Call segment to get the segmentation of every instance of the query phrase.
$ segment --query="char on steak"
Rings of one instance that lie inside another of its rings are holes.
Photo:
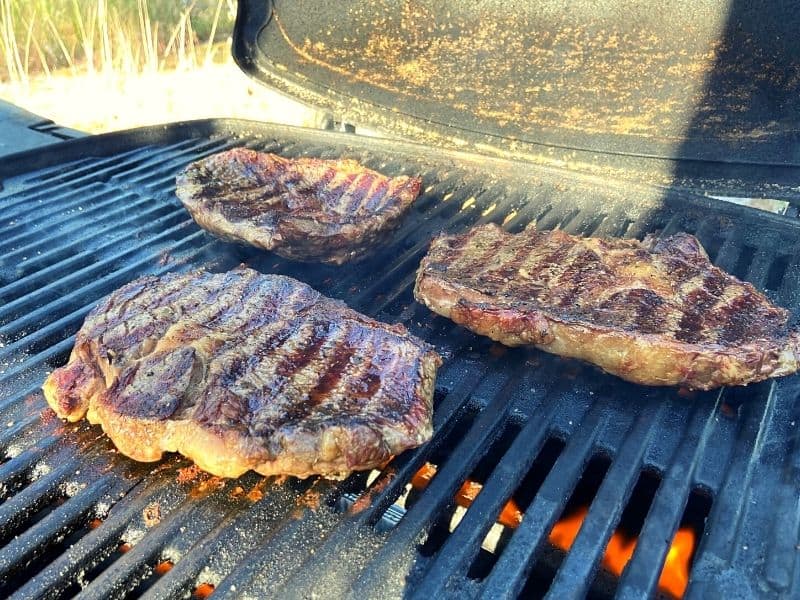
[[[335,478],[383,463],[393,455],[426,442],[432,434],[432,394],[440,358],[429,345],[409,334],[402,325],[387,325],[367,317],[289,277],[263,274],[242,267],[220,275],[201,272],[143,277],[115,291],[92,310],[79,332],[68,364],[54,371],[43,385],[46,399],[59,416],[75,422],[85,415],[91,423],[98,423],[123,454],[141,461],[156,461],[166,452],[181,452],[209,473],[233,478],[251,469],[265,475],[284,474],[305,477],[315,473]]]
[[[313,158],[288,159],[274,154],[239,148],[216,154],[190,164],[177,178],[177,196],[197,223],[206,230],[228,240],[250,244],[296,260],[340,264],[364,256],[368,249],[398,225],[403,215],[419,194],[421,180],[415,177],[403,176],[391,178],[366,168],[353,160],[329,160]]]
[[[515,236],[490,223],[459,235],[438,237],[432,244],[419,269],[414,296],[436,312],[474,331],[510,346],[529,344],[551,353],[586,360],[623,379],[646,385],[678,385],[696,389],[710,389],[719,386],[745,384],[798,371],[799,334],[788,326],[788,311],[775,306],[752,286],[713,266],[696,237],[683,233],[660,239],[649,237],[644,240],[581,238],[559,231],[538,231],[532,226]]]

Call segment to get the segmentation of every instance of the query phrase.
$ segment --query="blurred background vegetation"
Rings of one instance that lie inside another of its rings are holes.
[[[230,45],[236,10],[236,0],[0,0],[0,98],[67,127],[94,133],[205,117],[231,117],[318,127],[324,115],[261,85],[241,72],[230,56]]]
[[[149,71],[188,69],[217,60],[227,60],[228,40],[232,32],[236,6],[233,0],[0,0],[0,81],[19,82],[68,70],[74,74],[113,71],[132,74]]]

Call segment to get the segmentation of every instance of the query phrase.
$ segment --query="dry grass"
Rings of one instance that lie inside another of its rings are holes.
[[[169,0],[0,0],[0,97],[68,127],[90,132],[98,132],[193,118],[227,116],[314,126],[318,118],[316,112],[266,89],[246,78],[229,56],[230,36],[235,15],[235,0],[195,0],[188,2]]]
[[[42,76],[46,77],[66,70],[75,75],[84,73],[111,72],[130,74],[178,69],[185,70],[209,63],[222,56],[220,41],[230,35],[234,18],[235,4],[233,0],[195,0],[185,5],[174,0],[0,0],[0,81],[20,83]]]

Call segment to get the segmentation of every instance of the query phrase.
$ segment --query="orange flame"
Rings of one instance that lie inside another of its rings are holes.
[[[669,551],[659,581],[660,589],[676,598],[682,598],[688,584],[690,560],[695,546],[695,534],[691,528],[682,528],[676,533]],[[602,563],[607,570],[619,577],[633,554],[637,540],[616,530],[609,541]],[[584,507],[557,522],[549,534],[549,540],[555,546],[567,552],[573,543],[589,510]]]
[[[690,562],[695,546],[695,533],[690,527],[678,529],[666,558],[659,582],[659,589],[677,598],[682,598],[688,584]],[[602,564],[608,571],[619,577],[632,556],[638,540],[616,530],[612,535],[606,548]],[[565,551],[570,549],[588,512],[588,508],[584,507],[557,522],[549,534],[549,541],[555,546]],[[465,508],[470,506],[482,489],[482,484],[467,479],[455,495],[456,504]],[[522,513],[515,501],[510,498],[497,519],[499,523],[511,528],[517,528],[522,520]],[[426,489],[437,472],[437,466],[426,462],[414,475],[411,480],[412,487],[418,490]]]
[[[468,479],[462,485],[454,497],[456,504],[464,508],[469,508],[482,489],[482,484]],[[513,499],[509,499],[504,506],[497,520],[501,524],[507,527],[514,528],[518,527],[522,520],[522,512],[519,507]],[[437,472],[437,466],[426,462],[415,474],[411,480],[412,487],[418,490],[422,490],[426,488]]]

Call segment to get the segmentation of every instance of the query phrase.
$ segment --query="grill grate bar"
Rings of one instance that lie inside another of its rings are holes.
[[[517,598],[533,565],[536,551],[541,547],[570,494],[575,487],[590,457],[603,426],[602,410],[589,411],[581,423],[578,434],[570,437],[564,449],[545,479],[532,503],[525,512],[520,525],[515,532],[485,582],[482,597],[486,599],[505,598]]]
[[[83,313],[91,310],[99,298],[103,297],[142,271],[158,257],[162,250],[158,247],[156,250],[134,262],[132,262],[123,269],[113,271],[105,276],[95,279],[89,284],[39,307],[5,326],[0,327],[0,335],[5,336],[10,339],[18,335],[19,331],[34,327],[37,322],[41,322],[52,316],[56,316],[73,307],[78,306],[77,311]],[[186,237],[171,248],[173,251],[188,245],[204,235],[201,231]],[[0,351],[0,357],[10,353],[16,350],[11,343],[7,348],[7,352]],[[165,266],[155,272],[159,274],[167,271],[169,267]],[[88,298],[90,304],[86,304]],[[34,336],[28,336],[27,340]]]
[[[759,289],[763,289],[768,275],[769,268],[775,260],[776,256],[773,250],[758,249],[756,252],[747,273],[746,280],[750,282]]]
[[[154,176],[160,176],[160,173],[177,170],[178,166],[185,165],[188,160],[196,160],[214,153],[224,151],[235,145],[233,141],[227,139],[205,140],[191,140],[191,144],[177,152],[169,152],[169,158],[164,160],[157,156],[138,163],[135,167],[127,166],[109,178],[110,184],[119,181],[128,185],[140,183]]]
[[[480,544],[494,523],[504,504],[509,498],[521,479],[530,468],[546,441],[549,424],[557,407],[553,403],[534,419],[530,419],[520,431],[509,449],[499,461],[459,524],[447,540],[428,569],[426,576],[414,595],[417,599],[442,597],[446,592],[450,579],[467,571],[470,562],[480,548]]]
[[[776,525],[771,537],[773,544],[772,551],[766,553],[765,575],[767,580],[775,589],[783,593],[788,593],[792,582],[791,578],[793,570],[797,568],[797,545],[800,538],[800,502],[788,486],[784,486],[778,493],[778,498],[774,505],[776,511],[780,514],[791,515],[791,519],[787,526],[780,527]],[[795,594],[789,593],[789,597],[795,597]]]
[[[715,264],[724,271],[732,273],[735,268],[741,253],[741,239],[742,233],[738,227],[734,227],[733,231],[725,238],[716,257]]]
[[[72,497],[20,536],[15,538],[0,550],[0,593],[3,593],[2,582],[8,583],[17,573],[46,553],[50,548],[78,529],[88,521],[97,499],[111,490],[114,486],[114,476],[108,475],[94,481],[80,493]]]
[[[655,435],[657,423],[665,411],[665,405],[651,403],[642,412],[627,436],[589,508],[588,513],[548,592],[547,598],[577,597],[586,594],[611,536],[619,521],[641,469],[647,449]]]
[[[61,224],[66,221],[78,219],[84,215],[82,211],[76,213],[71,210],[83,204],[87,205],[93,208],[99,203],[106,206],[120,193],[98,183],[79,190],[69,190],[64,194],[52,197],[49,202],[30,207],[27,211],[13,213],[13,219],[4,227],[0,228],[0,234],[17,231],[21,223],[27,227],[18,235],[6,236],[3,241],[3,247],[21,237],[31,236],[37,233],[27,230],[40,224],[53,225]],[[55,218],[54,214],[60,215]]]
[[[0,534],[4,537],[12,534],[22,525],[29,520],[34,513],[57,497],[63,484],[70,476],[74,475],[78,463],[74,460],[63,463],[45,475],[34,481],[5,502],[0,507]]]
[[[151,600],[162,600],[168,598],[183,598],[187,589],[191,589],[193,583],[214,558],[224,554],[228,562],[233,563],[238,562],[249,554],[263,536],[273,534],[280,517],[282,505],[274,495],[267,494],[265,498],[256,504],[247,512],[231,512],[204,536],[195,536],[193,531],[192,538],[200,538],[194,544],[188,545],[185,553],[170,571],[159,579],[142,596]]]
[[[220,515],[217,507],[207,499],[182,506],[180,510],[173,511],[150,531],[148,535],[135,545],[115,562],[112,569],[106,569],[83,590],[81,596],[85,598],[102,600],[126,597],[151,571],[151,564],[157,560],[161,552],[180,531],[191,525],[194,535],[201,536],[208,532],[216,523]]]
[[[37,289],[37,300],[57,297],[62,289],[70,289],[74,286],[80,286],[82,281],[93,281],[104,272],[120,262],[123,258],[132,257],[154,245],[173,241],[175,234],[186,228],[188,224],[184,221],[167,229],[160,234],[148,239],[144,244],[128,248],[107,257],[104,261],[92,264],[71,272],[71,274],[53,281]],[[17,311],[29,306],[31,302],[31,297],[23,296],[0,307],[0,320],[7,319]],[[203,232],[198,232],[186,237],[185,242],[190,243],[196,240]],[[147,255],[147,261],[159,256],[161,251]],[[112,247],[118,244],[119,240],[109,243],[107,247]]]
[[[28,351],[32,347],[48,337],[54,336],[60,332],[77,330],[77,326],[82,322],[86,315],[95,305],[98,298],[94,297],[90,302],[86,303],[64,316],[39,329],[34,333],[24,337],[11,344],[7,345],[0,353],[0,357],[9,356],[16,353]],[[105,284],[109,281],[119,281],[123,275],[135,272],[148,261],[144,259],[124,270],[97,281],[98,284]],[[174,265],[166,265],[153,271],[153,275],[160,275],[172,269]],[[37,317],[48,312],[45,306],[32,313]],[[191,237],[184,239],[181,245],[188,244],[192,241]],[[196,232],[195,237],[202,237],[202,232]],[[111,291],[110,287],[106,284],[105,289]],[[80,294],[84,290],[80,290],[73,295]],[[64,297],[65,303],[70,297]],[[27,322],[28,318],[20,321]],[[93,285],[88,288],[93,289]],[[85,302],[85,298],[80,301]]]
[[[66,255],[72,251],[79,251],[101,240],[101,236],[109,232],[125,232],[130,234],[130,227],[155,219],[165,217],[177,217],[180,213],[180,209],[174,209],[154,203],[150,206],[146,206],[151,203],[147,198],[136,201],[131,207],[123,207],[111,213],[112,217],[118,214],[124,214],[132,208],[142,205],[147,207],[142,212],[134,213],[131,218],[111,223],[105,226],[93,227],[88,234],[77,238],[70,244],[59,247],[47,252],[38,253],[37,248],[46,248],[48,244],[47,240],[40,240],[29,245],[15,250],[6,254],[3,263],[10,264],[13,257],[37,256],[38,261],[47,261],[49,257]],[[19,269],[25,272],[30,272],[32,268],[31,263],[23,264],[24,269]]]
[[[368,596],[368,590],[390,576],[391,565],[395,563],[395,557],[415,542],[422,529],[440,514],[442,510],[452,499],[460,486],[482,457],[483,453],[500,434],[507,421],[511,403],[508,396],[517,382],[512,378],[506,381],[499,393],[495,395],[474,423],[461,441],[453,450],[445,464],[440,466],[438,472],[414,506],[414,510],[407,513],[395,529],[390,532],[388,538],[393,543],[384,545],[375,555],[369,569],[356,580],[351,590],[352,596]]]
[[[722,401],[723,393],[719,392],[713,411],[701,406],[695,407],[688,429],[657,491],[638,539],[634,553],[620,580],[619,595],[624,598],[634,598],[644,593],[651,595],[655,592],[663,565],[673,537],[679,526],[694,480],[694,473],[701,458],[706,449],[706,444],[716,421],[716,411]]]
[[[73,172],[79,169],[83,168],[92,163],[96,164],[97,157],[88,157],[71,160],[62,164],[42,168],[33,175],[23,175],[19,178],[29,185],[52,180],[62,175],[66,172]],[[127,154],[140,151],[140,148],[124,153]]]
[[[111,516],[69,548],[59,557],[48,565],[15,593],[19,598],[60,598],[72,582],[76,582],[79,573],[87,573],[102,563],[116,548],[120,543],[124,532],[133,518],[140,514],[148,504],[165,496],[165,485],[173,476],[169,473],[164,473],[159,476],[149,479],[146,483],[131,488],[120,503],[112,509]]]
[[[29,293],[42,287],[42,282],[51,281],[56,286],[63,278],[88,266],[96,265],[99,269],[111,265],[120,258],[140,250],[144,245],[137,245],[125,248],[119,253],[107,255],[102,261],[95,261],[96,256],[101,255],[106,251],[118,248],[125,239],[125,233],[117,236],[110,237],[106,242],[91,249],[76,253],[67,258],[52,264],[48,264],[39,269],[18,278],[12,283],[0,288],[0,298],[14,298],[17,303],[22,303],[30,301],[26,297]],[[151,222],[142,228],[142,233],[161,227],[167,227],[158,235],[150,238],[144,243],[165,239],[185,227],[191,226],[189,220],[184,220],[175,225],[169,223],[180,213],[176,213],[161,217]]]
[[[131,194],[121,196],[108,193],[108,200],[87,210],[80,210],[76,213],[67,215],[62,219],[56,219],[51,216],[49,217],[47,233],[53,235],[60,231],[60,227],[69,226],[76,229],[85,225],[86,221],[92,219],[95,215],[102,214],[104,218],[113,220],[119,216],[130,214],[135,214],[134,210],[154,201],[152,199]],[[0,251],[5,252],[4,263],[11,264],[14,257],[37,255],[41,248],[47,248],[52,246],[51,238],[44,236],[45,231],[39,230],[22,232],[19,236],[6,238],[0,246]],[[150,210],[165,210],[163,206],[157,204]],[[109,205],[119,206],[112,210],[108,210]],[[137,219],[129,219],[131,223]],[[128,200],[129,204],[123,204]],[[19,242],[25,244],[20,246]]]
[[[68,352],[74,344],[75,336],[72,335],[65,339],[32,356],[26,358],[18,363],[11,369],[9,369],[0,375],[0,384],[8,383],[22,373],[36,366],[41,366],[54,356],[62,355]],[[39,379],[39,387],[41,387],[42,379]]]
[[[179,215],[179,210],[164,214],[165,207],[152,206],[145,211],[122,223],[118,223],[92,229],[88,234],[76,239],[71,243],[38,255],[34,258],[20,265],[17,270],[17,276],[25,276],[41,265],[48,265],[52,262],[70,257],[73,253],[85,250],[87,246],[101,243],[101,235],[110,232],[117,232],[117,236],[126,234],[130,235],[133,228],[138,224],[142,224],[160,218],[171,218]],[[10,255],[6,255],[4,262],[8,260]]]
[[[23,434],[28,433],[32,426],[38,424],[39,420],[39,413],[28,415],[17,421],[11,426],[6,428],[0,435],[0,448],[7,449],[13,442],[17,438]],[[2,481],[2,476],[0,476],[0,481]]]
[[[215,590],[215,595],[222,597],[238,598],[249,594],[257,596],[265,589],[276,590],[282,586],[288,577],[300,567],[310,554],[316,553],[316,545],[324,542],[340,519],[328,511],[314,510],[296,501],[295,506],[302,518],[285,521],[267,539],[265,543],[252,551],[247,561],[243,562],[226,577]],[[323,497],[332,491],[333,483],[319,479],[313,486]],[[311,535],[315,541],[315,546],[298,542],[309,538]],[[281,556],[280,562],[275,560],[275,556]]]
[[[19,486],[20,480],[24,480],[33,469],[34,465],[44,457],[51,447],[55,444],[55,440],[51,440],[38,447],[24,451],[7,462],[0,466],[0,491],[2,491],[2,498],[4,498],[12,491]],[[0,533],[5,533],[5,523],[0,521]]]
[[[97,183],[102,183],[118,169],[123,170],[133,163],[128,159],[136,155],[141,155],[142,160],[154,154],[168,154],[172,151],[170,147],[161,147],[149,146],[124,154],[94,163],[84,168],[80,168],[70,172],[57,180],[52,179],[34,183],[25,190],[14,194],[15,200],[4,203],[3,209],[13,209],[20,205],[27,205],[42,198],[50,199],[63,190],[70,190],[80,186],[86,186]],[[191,141],[182,141],[181,145],[191,143]]]

